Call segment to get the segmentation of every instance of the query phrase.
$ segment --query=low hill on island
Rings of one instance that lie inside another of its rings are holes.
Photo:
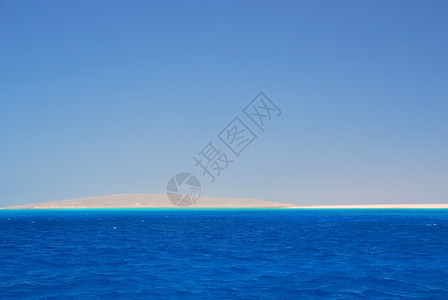
[[[115,195],[99,196],[57,201],[46,202],[31,204],[8,207],[6,209],[57,209],[90,208],[177,208],[170,202],[165,194],[117,194]],[[202,196],[198,200],[191,208],[283,208],[294,207],[294,205],[286,203],[280,203],[248,198],[221,198]]]
[[[69,209],[110,208],[180,208],[171,203],[165,194],[117,194],[109,195],[57,201],[45,202],[1,208],[0,209]],[[249,198],[224,198],[201,196],[194,205],[186,208],[280,208],[303,209],[408,209],[412,208],[423,209],[443,208],[448,210],[448,203],[431,204],[427,203],[413,204],[389,204],[335,205],[295,205],[287,203],[281,203]]]

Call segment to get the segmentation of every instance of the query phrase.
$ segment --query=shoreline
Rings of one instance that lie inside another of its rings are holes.
[[[290,207],[290,209],[448,209],[448,204],[372,204],[368,205],[324,205],[302,206],[298,206]]]
[[[22,207],[24,208],[16,207],[12,207],[0,208],[0,210],[10,211],[13,210],[147,210],[151,209],[164,210],[210,210],[241,209],[292,209],[301,210],[324,209],[328,210],[337,209],[448,209],[448,204],[382,204],[380,205],[332,205],[288,206],[290,207],[285,206],[247,207],[230,206],[226,207],[211,206],[173,207],[131,207],[133,206],[125,207]]]
[[[165,194],[113,194],[111,195],[97,196],[55,201],[39,202],[28,204],[1,207],[0,210],[33,210],[56,209],[131,209],[135,210],[142,209],[162,209],[177,210],[200,209],[448,209],[448,203],[422,203],[412,204],[408,203],[400,204],[385,203],[379,204],[322,204],[304,205],[289,203],[268,201],[252,198],[241,198],[202,196],[194,205],[187,207],[178,207],[169,202]]]

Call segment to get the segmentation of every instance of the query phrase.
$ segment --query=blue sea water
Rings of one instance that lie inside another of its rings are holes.
[[[28,210],[0,211],[0,299],[152,299],[156,298],[213,299],[448,299],[448,210],[259,210],[173,210],[154,209],[150,210]]]

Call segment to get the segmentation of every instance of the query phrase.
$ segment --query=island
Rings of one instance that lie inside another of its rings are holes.
[[[1,208],[0,209],[96,209],[119,208],[165,208],[182,209],[170,202],[165,194],[115,194],[110,195],[63,200],[13,206]],[[448,209],[448,203],[416,204],[381,204],[359,205],[296,205],[288,203],[274,202],[251,198],[223,198],[207,196],[201,196],[195,204],[185,209],[206,208],[268,208],[291,209],[390,209],[439,209],[441,208]]]

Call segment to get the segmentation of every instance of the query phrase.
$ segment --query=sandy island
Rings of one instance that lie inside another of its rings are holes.
[[[179,208],[170,202],[165,194],[119,194],[112,195],[92,197],[46,202],[0,208],[1,209],[77,209],[130,208]],[[203,196],[190,208],[272,208],[297,209],[439,209],[441,208],[448,209],[448,203],[444,204],[382,204],[360,205],[295,205],[288,203],[273,202],[250,198],[222,198]]]

